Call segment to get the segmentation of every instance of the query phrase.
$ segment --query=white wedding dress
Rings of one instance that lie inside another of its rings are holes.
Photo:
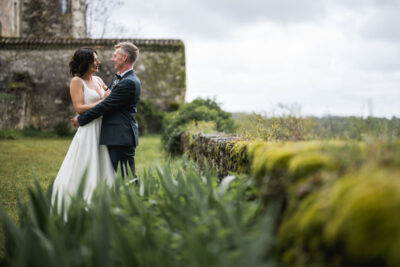
[[[70,203],[70,197],[75,195],[78,190],[84,174],[86,173],[86,180],[83,193],[84,198],[89,204],[96,186],[101,183],[105,183],[109,186],[112,186],[116,175],[111,162],[107,147],[104,145],[99,145],[99,139],[102,120],[102,116],[85,125],[79,127],[74,137],[64,160],[58,173],[53,185],[52,200],[52,206],[57,205],[59,211],[63,201],[66,209]],[[97,92],[89,88],[81,78],[84,89],[84,103],[86,104],[98,101],[101,97]],[[103,98],[105,92],[101,90]]]

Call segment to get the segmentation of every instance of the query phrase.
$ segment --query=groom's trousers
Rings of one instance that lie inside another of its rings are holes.
[[[117,170],[119,165],[121,166],[121,170],[123,177],[127,176],[128,172],[127,166],[129,165],[130,168],[134,177],[136,177],[135,168],[135,146],[113,146],[109,145],[108,148],[112,164],[115,170]]]

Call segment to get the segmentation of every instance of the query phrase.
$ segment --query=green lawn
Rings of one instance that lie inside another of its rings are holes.
[[[20,138],[16,140],[0,140],[0,204],[13,219],[17,219],[17,210],[16,203],[18,194],[23,199],[27,199],[27,188],[33,184],[33,178],[35,174],[43,188],[47,188],[55,178],[71,142],[71,139],[51,139],[29,138]],[[166,161],[166,157],[161,145],[160,136],[156,135],[149,135],[140,138],[140,144],[136,151],[136,166],[138,175],[151,164],[152,165],[158,164]],[[0,230],[0,238],[2,242],[2,230]]]

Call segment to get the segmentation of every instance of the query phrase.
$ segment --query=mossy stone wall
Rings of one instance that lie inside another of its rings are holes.
[[[227,175],[231,171],[236,172],[240,171],[244,172],[248,170],[246,167],[250,164],[247,159],[246,151],[238,151],[234,149],[245,139],[235,136],[217,133],[215,134],[192,133],[186,132],[181,136],[182,152],[200,164],[207,164],[211,167],[216,170],[219,177],[222,178]]]
[[[230,171],[246,172],[251,175],[257,188],[256,193],[260,202],[260,212],[279,211],[279,215],[275,218],[277,247],[276,251],[280,254],[283,266],[350,266],[354,267],[377,266],[400,266],[400,258],[398,251],[400,240],[400,216],[398,212],[400,205],[400,141],[390,140],[369,142],[340,141],[336,140],[299,142],[262,142],[241,140],[235,137],[215,134],[211,135],[185,133],[182,137],[183,151],[192,158],[201,162],[208,162],[222,177]]]
[[[108,39],[41,39],[19,38],[0,38],[0,128],[21,128],[33,126],[38,129],[51,129],[60,121],[67,121],[76,114],[71,103],[69,91],[70,76],[68,64],[74,52],[78,48],[87,46],[96,48],[102,64],[98,74],[106,83],[110,82],[115,72],[111,58],[114,51],[113,47],[116,43],[126,40]],[[185,57],[184,44],[178,40],[151,40],[136,39],[130,40],[140,48],[140,56],[134,67],[137,75],[142,83],[142,98],[150,98],[160,110],[165,111],[173,110],[184,102],[186,86]]]

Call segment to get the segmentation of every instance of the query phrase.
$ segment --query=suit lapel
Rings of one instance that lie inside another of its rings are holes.
[[[110,87],[111,92],[115,87],[123,78],[119,79],[118,79],[115,75],[111,83],[109,89]]]
[[[125,78],[130,75],[134,75],[134,70],[129,70],[131,71],[126,72],[122,78],[118,80],[116,75],[115,74],[111,82],[108,87],[111,89],[109,90],[113,90],[118,83],[119,82]]]
[[[110,88],[111,89],[114,82],[116,78],[116,75],[114,75],[112,81],[109,83],[108,88]]]

